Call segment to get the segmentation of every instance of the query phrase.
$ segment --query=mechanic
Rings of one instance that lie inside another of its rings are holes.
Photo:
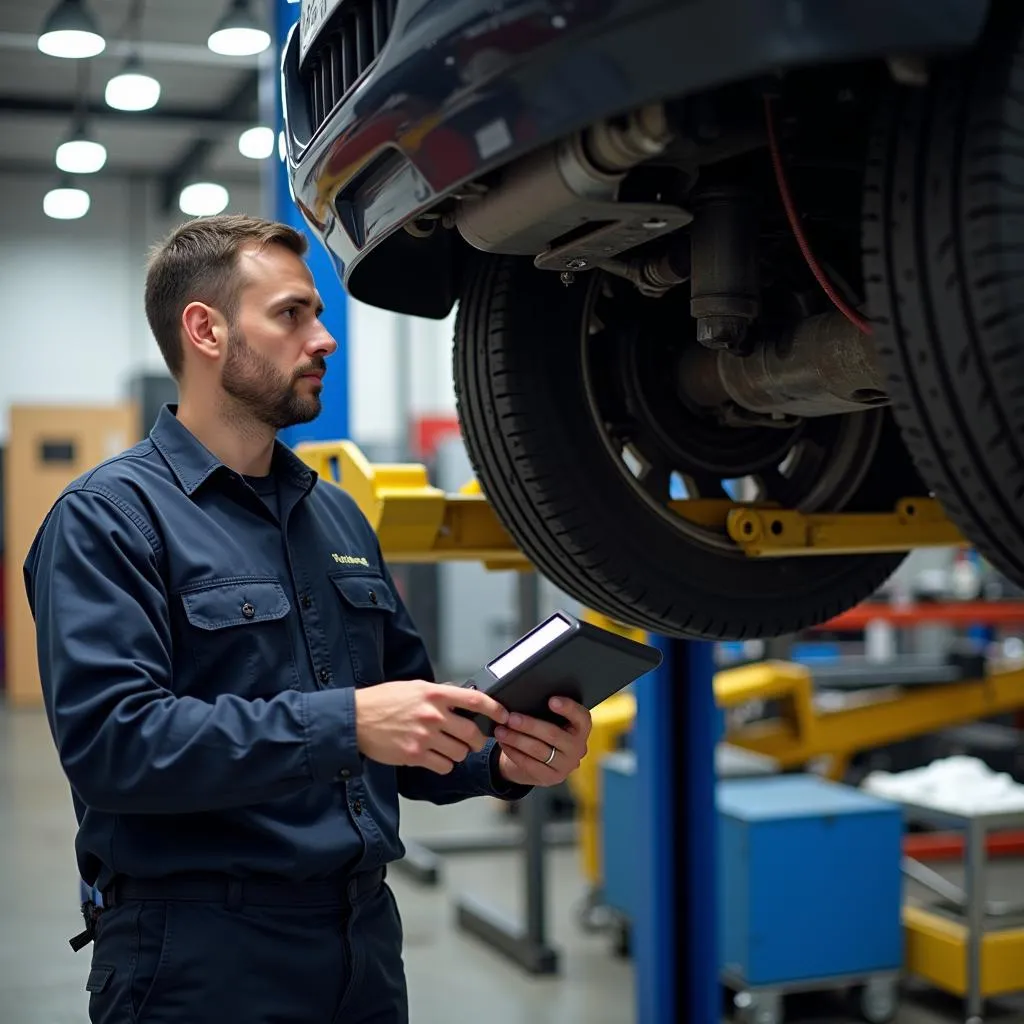
[[[76,846],[80,875],[100,898],[85,903],[86,930],[71,943],[78,949],[94,940],[87,990],[93,1024],[140,1022],[407,1022],[401,919],[385,877],[387,864],[401,856],[398,795],[443,805],[482,794],[510,800],[564,780],[584,756],[592,720],[586,709],[565,700],[552,702],[565,726],[511,715],[481,692],[435,682],[425,649],[384,561],[375,534],[348,494],[316,475],[275,436],[279,429],[315,418],[334,341],[320,322],[321,302],[305,262],[306,238],[287,226],[249,217],[221,216],[186,222],[152,253],[146,280],[146,316],[179,391],[178,404],[164,407],[147,439],[80,477],[59,497],[41,527],[25,564],[26,587],[35,620],[45,707],[79,821]],[[501,722],[492,740],[462,710]]]

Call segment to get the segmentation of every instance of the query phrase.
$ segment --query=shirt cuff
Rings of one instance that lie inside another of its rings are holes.
[[[362,775],[363,762],[358,747],[356,724],[355,691],[353,687],[315,691],[305,695],[307,746],[314,780],[318,782],[343,782]]]
[[[502,775],[499,768],[499,762],[501,750],[500,745],[491,738],[488,742],[489,748],[485,745],[485,752],[487,756],[491,794],[499,799],[511,801],[522,799],[532,791],[533,787],[509,782]]]

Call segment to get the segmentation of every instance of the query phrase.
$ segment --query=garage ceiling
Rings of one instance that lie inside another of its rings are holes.
[[[228,58],[209,51],[206,36],[229,7],[229,0],[143,0],[137,48],[146,72],[159,80],[162,92],[156,108],[132,114],[107,108],[103,96],[107,80],[122,69],[135,44],[130,35],[130,15],[135,0],[87,0],[87,6],[107,41],[105,52],[96,57],[78,61],[47,56],[35,47],[41,24],[57,0],[0,0],[0,139],[0,170],[58,176],[53,154],[71,131],[76,102],[89,110],[88,133],[107,148],[107,165],[97,176],[143,175],[160,179],[171,203],[183,181],[196,176],[231,184],[259,185],[260,163],[241,156],[236,145],[240,131],[259,123],[259,65],[273,59],[271,50],[257,57]],[[254,0],[250,9],[269,29],[271,2]]]

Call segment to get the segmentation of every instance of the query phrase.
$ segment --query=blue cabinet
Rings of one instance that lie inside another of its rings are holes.
[[[636,840],[637,818],[636,775],[636,755],[631,751],[620,751],[606,756],[601,764],[602,806],[601,852],[605,904],[626,919],[633,919],[637,902],[636,890],[638,871]]]
[[[899,970],[903,961],[901,914],[902,887],[901,864],[903,827],[902,810],[895,804],[809,774],[719,782],[717,789],[719,832],[720,963],[725,973],[752,987],[792,984],[817,979]]]

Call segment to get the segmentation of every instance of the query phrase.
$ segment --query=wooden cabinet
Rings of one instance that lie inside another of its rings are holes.
[[[10,411],[10,429],[5,457],[4,516],[6,699],[14,707],[41,706],[42,698],[37,663],[34,626],[26,596],[23,575],[23,564],[35,534],[53,503],[67,485],[89,469],[139,441],[139,413],[135,403],[97,406],[13,406]]]

